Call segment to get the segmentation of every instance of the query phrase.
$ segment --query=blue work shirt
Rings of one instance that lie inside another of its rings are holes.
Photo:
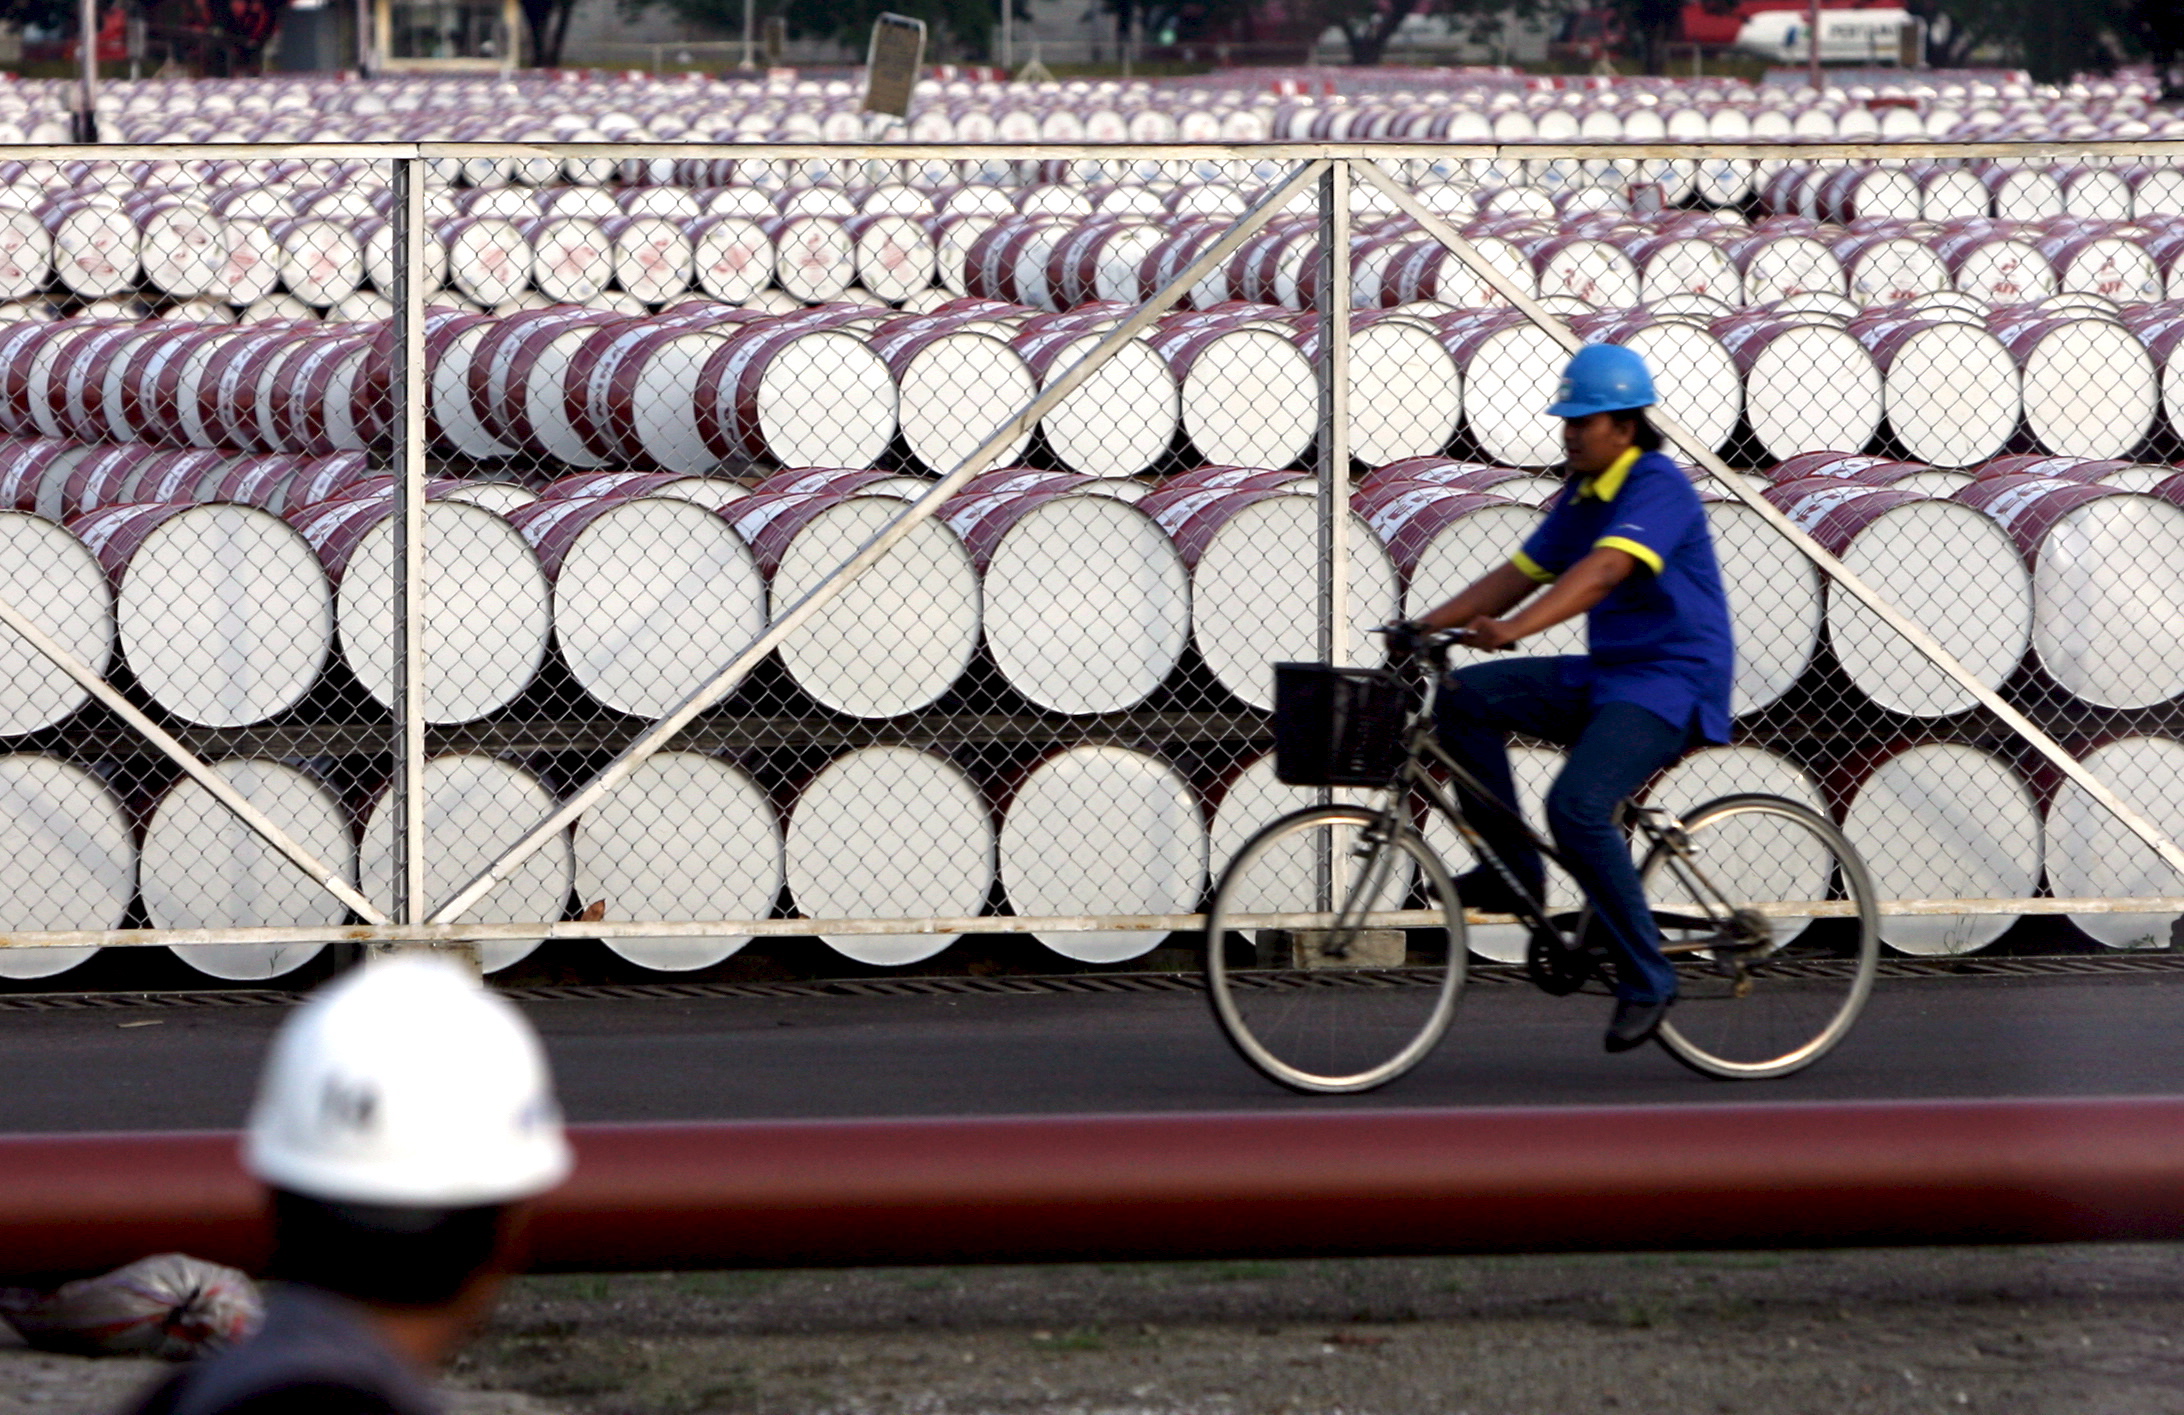
[[[1589,687],[1595,704],[1618,700],[1640,706],[1688,733],[1694,724],[1707,742],[1728,741],[1735,652],[1729,611],[1704,507],[1682,469],[1665,454],[1630,450],[1603,472],[1562,490],[1512,563],[1535,582],[1548,584],[1595,549],[1606,546],[1631,554],[1641,565],[1588,613],[1588,657],[1563,661],[1564,682]]]

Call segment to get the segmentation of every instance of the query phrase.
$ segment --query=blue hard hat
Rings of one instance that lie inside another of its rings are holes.
[[[1574,418],[1600,412],[1627,410],[1650,406],[1658,400],[1646,361],[1638,353],[1617,344],[1591,343],[1579,350],[1566,365],[1554,403],[1545,411],[1553,417]]]

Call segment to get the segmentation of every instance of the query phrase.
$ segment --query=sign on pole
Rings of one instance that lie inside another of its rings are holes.
[[[884,12],[874,23],[868,57],[868,82],[863,104],[864,111],[885,113],[906,119],[914,87],[921,67],[927,31],[924,21]]]

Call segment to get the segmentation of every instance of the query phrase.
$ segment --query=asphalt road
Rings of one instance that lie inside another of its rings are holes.
[[[1257,1077],[1225,1048],[1196,992],[529,1000],[523,1005],[547,1039],[566,1108],[575,1121],[1269,1108],[1329,1103],[1292,1096]],[[1591,995],[1557,1000],[1511,984],[1470,988],[1451,1038],[1418,1071],[1377,1093],[1336,1104],[1391,1106],[1685,1103],[1727,1101],[2184,1092],[2184,970],[2083,976],[1883,979],[1855,1033],[1817,1068],[1785,1081],[1728,1085],[1694,1076],[1654,1049],[1610,1058],[1599,1047],[1608,1001]],[[92,1009],[0,1010],[0,1132],[236,1127],[241,1121],[266,1042],[286,1010],[275,1006],[141,1006]]]

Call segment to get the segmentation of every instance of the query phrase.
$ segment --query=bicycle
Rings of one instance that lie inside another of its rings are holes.
[[[1276,664],[1276,774],[1289,785],[1365,788],[1364,799],[1330,800],[1276,819],[1244,843],[1222,873],[1207,917],[1206,989],[1223,1034],[1247,1062],[1277,1082],[1304,1093],[1357,1093],[1389,1083],[1421,1062],[1448,1031],[1467,974],[1466,916],[1448,869],[1420,827],[1436,816],[1513,889],[1524,907],[1513,918],[1529,930],[1525,972],[1547,994],[1565,996],[1607,976],[1608,953],[1592,936],[1591,906],[1550,914],[1463,815],[1458,788],[1515,823],[1551,863],[1563,864],[1552,845],[1492,798],[1434,739],[1433,708],[1458,631],[1428,633],[1389,670]],[[1878,962],[1878,913],[1871,878],[1855,850],[1823,814],[1779,796],[1740,793],[1709,801],[1684,815],[1625,801],[1621,818],[1643,854],[1639,873],[1681,992],[1655,1038],[1678,1062],[1715,1079],[1784,1077],[1818,1061],[1846,1036],[1869,997]]]

